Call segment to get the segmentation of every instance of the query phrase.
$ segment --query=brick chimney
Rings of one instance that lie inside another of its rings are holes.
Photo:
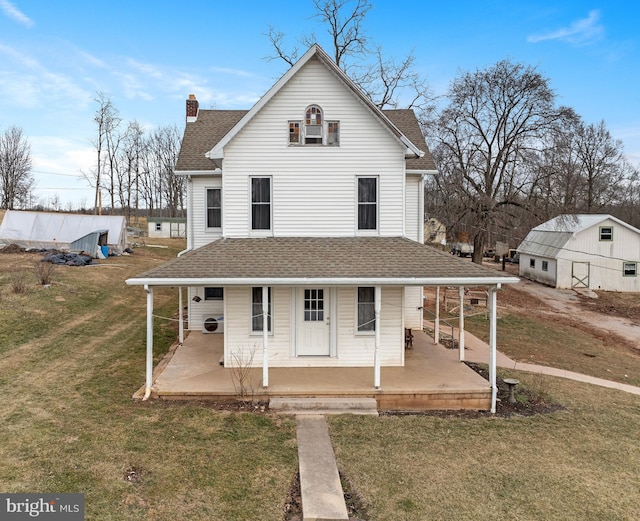
[[[187,122],[195,122],[197,119],[199,104],[194,94],[190,94],[188,99],[186,101],[186,116]]]

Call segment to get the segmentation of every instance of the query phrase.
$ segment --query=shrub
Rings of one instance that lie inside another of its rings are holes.
[[[34,263],[34,271],[36,276],[38,280],[41,285],[47,285],[51,284],[53,275],[55,273],[56,267],[55,265],[49,262],[42,261]]]

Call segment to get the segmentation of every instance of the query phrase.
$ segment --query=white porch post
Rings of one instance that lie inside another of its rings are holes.
[[[184,330],[183,307],[183,289],[181,286],[178,288],[179,294],[179,311],[178,315],[179,319],[179,343],[181,346],[184,342]]]
[[[434,331],[434,344],[438,344],[440,336],[440,286],[436,286],[436,303],[435,310]]]
[[[465,350],[464,327],[464,287],[460,285],[459,290],[459,353],[459,359],[462,363],[465,359],[464,348]]]
[[[268,362],[268,286],[262,286],[262,303],[263,325],[263,387],[267,388],[269,384],[268,377],[269,379]]]
[[[144,288],[147,294],[147,325],[146,348],[146,373],[145,392],[143,400],[147,400],[150,395],[153,382],[153,288],[151,288],[146,284]]]
[[[379,352],[380,346],[380,332],[381,326],[380,322],[381,300],[381,286],[375,286],[374,293],[375,333],[374,365],[374,385],[376,389],[380,389],[380,356]]]
[[[491,414],[496,412],[497,391],[496,378],[496,367],[497,363],[496,348],[497,314],[496,297],[499,286],[489,288],[490,320],[490,333],[489,344],[490,348],[489,359],[489,379],[492,392],[491,403]]]

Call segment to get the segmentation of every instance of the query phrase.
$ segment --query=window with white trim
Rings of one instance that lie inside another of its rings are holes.
[[[599,229],[599,240],[602,241],[612,241],[613,239],[613,227],[611,226],[601,226]]]
[[[262,306],[263,298],[263,287],[251,287],[252,295],[252,332],[263,332],[263,310]],[[267,327],[268,332],[272,332],[272,288],[268,287],[268,300]]]
[[[271,177],[253,177],[251,180],[251,230],[271,230]]]
[[[623,276],[628,277],[636,277],[637,275],[637,263],[635,262],[624,262],[623,265]]]
[[[357,332],[375,332],[375,287],[357,287]]]
[[[162,231],[162,223],[160,222],[156,222],[155,225],[155,231]]]
[[[206,228],[221,228],[222,224],[221,193],[221,188],[208,188],[206,191]]]
[[[358,214],[357,218],[358,222],[358,230],[377,230],[378,200],[378,181],[377,177],[357,177]]]
[[[291,145],[316,145],[339,146],[340,140],[340,126],[339,121],[324,119],[324,112],[320,106],[313,104],[305,108],[304,120],[291,120],[287,123],[289,124],[288,143]]]

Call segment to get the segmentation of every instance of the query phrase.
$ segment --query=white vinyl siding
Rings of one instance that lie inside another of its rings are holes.
[[[405,198],[405,234],[407,238],[423,243],[424,227],[423,221],[424,217],[422,209],[423,203],[421,192],[423,189],[423,183],[421,177],[417,175],[409,175],[406,177]]]
[[[207,190],[213,188],[222,188],[222,181],[219,175],[215,176],[209,177],[194,177],[190,184],[190,188],[192,195],[192,200],[187,215],[187,230],[188,246],[195,248],[202,246],[221,237],[224,229],[224,214],[222,220],[223,228],[208,228],[206,219],[207,215]],[[193,237],[193,244],[190,243]]]
[[[269,363],[271,367],[317,366],[332,367],[371,367],[373,379],[373,356],[375,345],[375,335],[357,335],[357,287],[336,288],[335,294],[337,301],[335,308],[337,315],[335,329],[336,357],[315,357],[311,360],[292,355],[293,347],[289,337],[295,338],[293,321],[296,315],[291,306],[295,288],[274,286],[272,290],[273,314],[273,334],[269,336]],[[246,310],[251,308],[251,287],[226,287],[225,292],[225,364],[231,364],[230,352],[241,350],[245,352],[255,349],[254,366],[262,366],[262,335],[251,333],[250,313]],[[384,287],[382,291],[381,326],[381,341],[380,352],[382,366],[402,366],[404,358],[404,331],[402,325],[402,303],[403,287]]]
[[[272,232],[274,236],[354,236],[357,230],[356,193],[355,177],[376,175],[379,180],[379,236],[402,236],[404,229],[404,149],[391,133],[321,64],[312,60],[249,122],[225,148],[223,164],[224,232],[227,237],[246,237],[251,235],[248,209],[250,205],[249,177],[272,177]],[[322,107],[325,120],[340,121],[340,146],[289,146],[289,121],[299,120],[310,102]]]

